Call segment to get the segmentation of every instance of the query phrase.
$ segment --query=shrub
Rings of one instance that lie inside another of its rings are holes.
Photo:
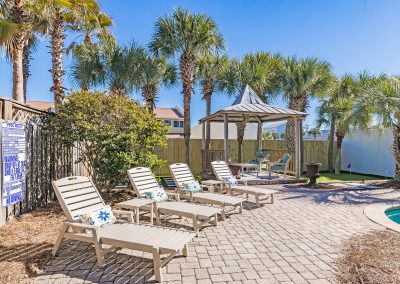
[[[108,95],[101,92],[86,92],[82,91],[70,94],[64,104],[60,106],[57,114],[49,117],[46,127],[58,141],[69,146],[80,148],[81,152],[80,160],[87,168],[93,180],[99,188],[107,190],[113,188],[119,183],[127,180],[127,170],[132,167],[143,166],[154,168],[161,165],[164,161],[160,160],[152,151],[155,146],[166,146],[166,139],[167,127],[145,108],[141,106],[135,101],[125,96]]]

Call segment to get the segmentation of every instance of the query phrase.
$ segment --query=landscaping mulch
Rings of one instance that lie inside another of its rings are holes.
[[[355,236],[345,243],[344,249],[342,251],[342,255],[336,262],[338,270],[337,279],[339,283],[367,283],[371,284],[392,283],[400,283],[400,233],[388,230],[382,231],[374,231],[367,234]]]
[[[66,220],[58,203],[53,203],[44,207],[18,217],[2,227],[0,230],[0,283],[32,283],[32,278],[44,269],[51,258],[51,250],[61,229],[62,221]]]

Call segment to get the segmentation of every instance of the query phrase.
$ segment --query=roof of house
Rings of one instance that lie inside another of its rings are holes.
[[[47,110],[54,107],[54,102],[35,101],[34,101],[28,101],[25,103],[31,107],[43,110]]]
[[[268,122],[285,120],[296,117],[303,119],[307,115],[306,113],[265,104],[250,87],[248,84],[237,97],[232,105],[216,112],[200,120],[200,123],[205,122],[220,122],[224,121],[225,114],[227,116],[229,122],[242,122],[244,118],[244,115],[248,115],[248,122]]]
[[[154,112],[157,118],[162,119],[160,118],[178,119],[183,119],[183,115],[175,108],[156,108],[155,107]]]

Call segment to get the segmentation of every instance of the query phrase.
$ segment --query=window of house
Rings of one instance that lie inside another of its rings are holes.
[[[164,120],[164,123],[168,125],[171,125],[171,121],[169,120]]]
[[[179,121],[173,121],[173,126],[177,128],[178,126],[179,128]]]
[[[181,121],[180,120],[179,125],[182,129],[184,127],[184,123],[185,122]]]

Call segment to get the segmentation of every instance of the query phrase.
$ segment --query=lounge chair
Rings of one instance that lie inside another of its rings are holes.
[[[190,201],[194,202],[198,202],[220,206],[222,210],[221,215],[223,220],[225,220],[226,214],[228,212],[225,207],[228,206],[233,206],[234,211],[238,206],[241,214],[243,209],[242,205],[243,199],[236,197],[224,195],[216,193],[202,191],[200,192],[195,192],[189,191],[184,189],[185,183],[195,182],[195,179],[187,164],[181,163],[177,163],[169,166],[172,176],[179,192],[184,196],[189,196]],[[201,182],[199,187],[208,189],[209,185],[202,185]]]
[[[268,163],[269,173],[269,177],[271,177],[271,172],[281,172],[284,174],[284,178],[286,178],[286,174],[288,170],[289,163],[291,159],[291,155],[287,153],[285,153],[280,160],[279,160],[275,162],[270,162]]]
[[[162,275],[161,270],[163,266],[177,254],[182,251],[184,256],[188,256],[188,243],[195,237],[194,233],[187,231],[140,224],[133,224],[133,213],[129,211],[113,211],[117,218],[117,222],[112,224],[107,224],[100,227],[84,224],[80,220],[80,215],[84,213],[102,208],[106,205],[92,181],[89,177],[77,176],[73,176],[60,179],[52,182],[56,195],[67,218],[63,226],[52,252],[54,256],[57,254],[63,239],[69,239],[92,243],[95,248],[97,260],[99,266],[104,266],[104,257],[105,251],[103,246],[110,246],[113,248],[125,248],[150,253],[152,253],[154,266],[155,277],[156,281],[162,281]],[[162,254],[167,254],[169,255],[161,261]]]
[[[212,220],[215,225],[217,225],[218,215],[221,213],[222,209],[208,206],[171,200],[171,198],[175,198],[179,200],[179,194],[175,193],[167,193],[170,198],[168,201],[158,202],[155,205],[156,220],[158,225],[161,223],[160,218],[160,214],[177,215],[175,216],[190,218],[193,222],[193,230],[197,232],[199,231],[199,227],[207,223]],[[128,175],[138,198],[145,197],[145,192],[150,192],[160,187],[159,186],[157,181],[149,168],[143,167],[136,167],[128,170]]]
[[[246,194],[246,196],[250,195],[254,195],[257,207],[260,207],[260,202],[269,199],[272,204],[274,201],[274,194],[278,192],[274,190],[265,189],[252,186],[248,186],[247,183],[250,180],[245,178],[238,179],[238,182],[245,184],[243,185],[232,185],[224,181],[224,178],[231,177],[232,174],[228,166],[225,162],[221,161],[213,161],[211,164],[214,173],[217,179],[224,182],[224,187],[226,187],[228,191],[231,195],[235,192],[242,194]],[[262,196],[267,196],[266,198],[262,198]]]

